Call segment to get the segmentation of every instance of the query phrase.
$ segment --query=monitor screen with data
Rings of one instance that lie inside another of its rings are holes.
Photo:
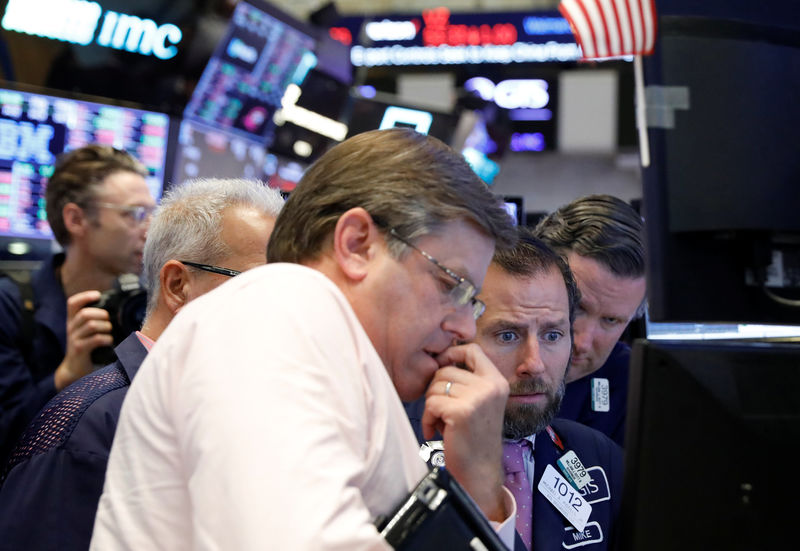
[[[313,56],[314,40],[302,24],[266,4],[251,0],[238,2],[225,35],[209,61],[184,112],[185,118],[269,144],[273,129],[272,118],[280,103],[288,84],[299,83],[317,59]]]
[[[101,144],[115,147],[126,151],[141,161],[148,169],[147,183],[154,198],[159,199],[163,188],[170,118],[165,114],[80,100],[0,88],[0,236],[50,239],[52,235],[46,217],[44,192],[49,178],[53,171],[57,155],[90,144]]]

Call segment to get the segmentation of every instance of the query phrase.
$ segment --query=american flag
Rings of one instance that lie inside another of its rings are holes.
[[[586,60],[590,59],[645,54],[652,54],[656,33],[656,13],[654,0],[561,0],[559,10],[569,23]]]

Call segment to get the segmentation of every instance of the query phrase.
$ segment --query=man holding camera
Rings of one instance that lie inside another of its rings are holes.
[[[5,481],[0,489],[0,547],[75,550],[88,548],[97,504],[102,490],[108,456],[123,399],[133,378],[151,346],[183,306],[245,270],[265,263],[267,241],[283,201],[278,192],[254,180],[194,180],[169,191],[153,217],[144,250],[144,272],[148,294],[147,313],[141,331],[130,335],[115,349],[119,361],[85,377],[50,401],[25,432],[11,455],[4,474]]]
[[[111,325],[107,311],[97,308],[83,308],[100,298],[102,290],[110,289],[118,276],[125,273],[139,273],[148,222],[155,203],[145,180],[147,169],[138,161],[123,151],[105,146],[91,145],[61,155],[48,182],[45,198],[48,223],[64,252],[51,256],[33,276],[29,286],[19,286],[7,278],[0,278],[0,446],[0,462],[4,460],[22,430],[41,407],[59,391],[93,370],[91,354],[95,348],[112,345]]]

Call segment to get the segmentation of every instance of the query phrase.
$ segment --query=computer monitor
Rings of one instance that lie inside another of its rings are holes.
[[[309,69],[315,64],[313,30],[261,0],[243,0],[237,4],[226,32],[208,63],[184,111],[184,118],[203,123],[269,145],[273,129],[272,120],[275,111],[280,108],[282,96],[290,83],[299,84]]]
[[[384,95],[376,99],[354,96],[352,102],[349,123],[348,137],[371,130],[399,127],[411,128],[423,134],[429,134],[449,144],[456,128],[458,118],[452,114],[409,105],[395,101],[391,98]]]
[[[292,158],[285,157],[281,155],[271,153],[266,156],[264,178],[269,187],[277,189],[286,197],[295,189],[309,165]]]
[[[344,139],[347,134],[347,125],[340,121],[342,113],[349,99],[349,85],[318,69],[312,69],[308,73],[301,86],[289,85],[282,101],[282,108],[273,119],[275,124],[274,138],[269,147],[270,152],[308,164],[312,163],[330,148]]]
[[[0,237],[42,239],[52,239],[52,234],[46,219],[44,192],[48,177],[52,174],[57,154],[91,144],[109,145],[127,151],[142,162],[148,169],[147,183],[154,198],[159,200],[163,188],[169,129],[169,117],[164,114],[125,107],[9,89],[0,89]]]
[[[800,201],[800,150],[796,136],[800,123],[800,102],[796,101],[800,83],[800,30],[739,21],[696,17],[672,16],[659,18],[659,37],[654,55],[645,58],[645,81],[648,92],[648,130],[652,163],[643,172],[644,202],[648,252],[648,296],[650,315],[655,322],[734,322],[800,324]]]
[[[173,170],[170,180],[171,185],[182,183],[186,180],[199,177],[210,178],[241,178],[260,179],[264,177],[267,154],[265,147],[261,142],[248,139],[238,135],[191,121],[183,120],[177,137]]]
[[[634,343],[630,372],[625,455],[625,476],[620,528],[625,551],[723,550],[785,549],[793,546],[792,523],[796,521],[798,506],[793,489],[796,457],[800,448],[800,342],[703,342],[638,340]]]

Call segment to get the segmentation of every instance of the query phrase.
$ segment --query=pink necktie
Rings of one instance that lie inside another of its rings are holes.
[[[526,546],[530,551],[532,543],[532,489],[531,484],[526,474],[523,459],[523,449],[531,446],[530,441],[524,439],[517,441],[504,443],[503,452],[503,466],[505,474],[505,486],[510,490],[516,501],[517,506],[516,529]]]

